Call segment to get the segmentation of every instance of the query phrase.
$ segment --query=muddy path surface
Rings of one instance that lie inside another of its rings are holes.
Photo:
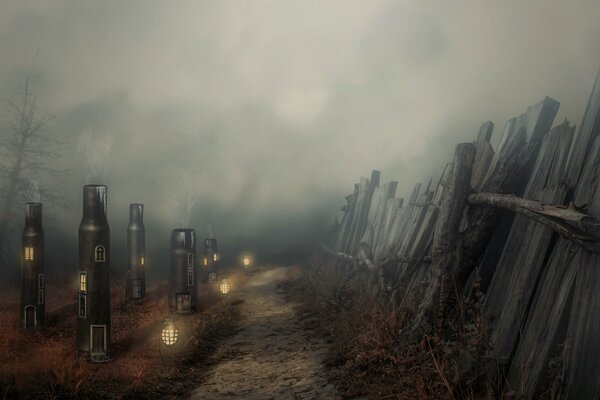
[[[324,341],[305,329],[296,316],[294,303],[286,302],[285,295],[277,290],[277,282],[285,277],[286,268],[281,267],[258,272],[249,279],[244,287],[233,295],[245,301],[240,305],[242,317],[240,330],[222,344],[210,361],[213,365],[206,378],[192,394],[190,398],[195,400],[220,399],[340,399],[333,385],[327,382],[325,370],[322,363],[327,347]]]

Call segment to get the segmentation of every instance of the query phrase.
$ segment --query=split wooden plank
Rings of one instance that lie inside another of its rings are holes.
[[[439,300],[435,299],[439,296],[442,282],[445,278],[451,278],[455,261],[457,261],[455,252],[459,238],[459,229],[464,209],[467,204],[467,198],[471,191],[471,172],[475,157],[475,147],[473,143],[457,144],[452,165],[452,170],[448,184],[444,191],[433,237],[431,253],[432,260],[431,265],[427,270],[426,287],[423,299],[419,305],[413,322],[415,329],[409,333],[409,337],[415,338],[422,323],[434,317],[432,312],[434,304],[439,304]]]
[[[600,70],[596,77],[578,133],[571,153],[569,159],[569,163],[567,179],[571,188],[576,186],[582,174],[582,170],[589,156],[590,152],[591,146],[597,136],[600,135]]]
[[[554,206],[546,203],[562,204],[567,190],[563,180],[568,154],[575,129],[566,122],[556,127],[545,137],[529,182],[524,194],[525,199],[510,195],[482,193],[469,196],[469,201],[476,204],[484,204],[511,210],[522,214],[515,218],[486,296],[485,313],[490,316],[493,327],[494,356],[509,363],[519,341],[521,330],[516,328],[524,325],[546,257],[555,225],[562,227],[556,218],[558,210],[564,212],[566,221],[574,221],[583,215],[573,210]],[[527,374],[528,384],[536,384],[542,370],[532,370]],[[519,386],[519,390],[532,391],[523,380],[511,382],[513,388]],[[538,223],[549,216],[544,214],[551,214],[547,225]],[[523,365],[511,364],[511,369],[523,368]]]
[[[474,190],[479,190],[481,185],[482,184],[494,156],[494,151],[490,142],[491,137],[494,125],[491,121],[487,121],[481,126],[476,143],[476,153],[471,180],[471,185]]]
[[[528,108],[527,112],[506,122],[502,139],[484,180],[481,186],[481,191],[495,193],[511,193],[522,196],[534,166],[544,135],[548,132],[558,110],[559,103],[547,96],[542,102]],[[502,248],[509,234],[513,216],[509,216],[507,223],[498,225],[503,211],[490,207],[468,207],[466,212],[467,224],[461,243],[460,251],[464,258],[456,273],[457,287],[464,287],[470,275],[479,263],[487,248]],[[498,262],[497,257],[491,257],[486,260],[494,265]],[[497,226],[503,231],[494,235]]]

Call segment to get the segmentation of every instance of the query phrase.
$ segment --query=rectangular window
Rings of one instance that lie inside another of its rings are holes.
[[[217,253],[214,253],[213,258],[214,261],[216,262],[218,260],[218,256]]]
[[[208,266],[208,258],[206,257],[204,257],[204,266]]]
[[[26,247],[24,248],[25,256],[25,260],[34,260],[34,248],[32,247]]]
[[[188,269],[192,269],[194,265],[193,254],[194,253],[188,253]]]
[[[38,289],[44,289],[44,274],[38,274]]]
[[[44,291],[43,289],[39,289],[38,292],[38,304],[40,305],[44,304]]]
[[[80,286],[79,287],[80,292],[85,293],[87,290],[87,276],[86,272],[80,272],[79,275],[80,279],[79,282]]]
[[[142,281],[137,279],[135,280],[133,280],[133,298],[142,298]]]
[[[188,286],[193,286],[194,282],[194,271],[192,270],[188,270]]]
[[[176,307],[178,311],[190,311],[191,309],[191,305],[190,294],[188,293],[177,293],[176,296]]]
[[[84,294],[80,294],[79,299],[79,317],[82,318],[86,318],[86,295]]]

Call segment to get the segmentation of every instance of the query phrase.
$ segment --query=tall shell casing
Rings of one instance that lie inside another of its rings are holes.
[[[218,252],[217,240],[213,238],[208,238],[204,240],[204,250],[203,259],[201,263],[205,272],[204,275],[208,281],[213,282],[218,280],[218,268],[220,256]]]
[[[197,275],[195,266],[196,254],[196,235],[194,229],[174,229],[171,234],[170,255],[169,290],[169,305],[172,311],[179,313],[190,313],[197,311]]]
[[[107,218],[107,187],[103,185],[86,185],[83,189],[83,216],[79,227],[78,242],[79,253],[78,262],[78,307],[77,330],[77,345],[80,352],[93,362],[99,362],[108,361],[110,357],[111,333],[110,278],[110,230]]]
[[[25,330],[33,330],[42,328],[44,323],[45,315],[45,287],[44,264],[44,234],[42,226],[42,203],[27,203],[25,206],[25,225],[22,234],[21,265],[21,301],[20,314],[22,326]]]
[[[145,297],[146,287],[145,266],[146,262],[145,257],[145,229],[143,219],[143,212],[144,208],[143,204],[130,204],[129,209],[130,218],[127,233],[127,261],[126,284],[126,298],[137,303],[142,303]]]

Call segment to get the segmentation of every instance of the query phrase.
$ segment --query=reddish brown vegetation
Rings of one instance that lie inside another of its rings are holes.
[[[349,278],[347,270],[342,271],[330,266],[322,266],[319,271],[307,270],[300,278],[290,281],[290,296],[303,304],[301,312],[316,317],[305,319],[318,325],[331,343],[327,363],[333,367],[332,377],[344,395],[349,396],[365,395],[374,399],[487,399],[498,398],[497,389],[502,379],[495,361],[485,356],[490,347],[481,310],[481,294],[475,286],[477,294],[474,299],[465,299],[459,315],[444,315],[438,327],[428,327],[421,332],[420,341],[412,342],[403,336],[403,332],[410,324],[414,308],[410,303],[400,310],[386,299],[373,295],[366,290],[365,278],[358,275]]]
[[[199,298],[203,309],[200,313],[178,318],[176,324],[181,333],[181,339],[173,348],[159,347],[159,335],[168,312],[166,297],[166,284],[151,287],[143,306],[124,303],[124,288],[122,284],[114,284],[111,291],[113,348],[111,362],[104,364],[93,364],[79,358],[75,346],[76,309],[74,291],[66,284],[52,286],[48,284],[47,304],[52,304],[47,315],[45,330],[30,334],[24,333],[20,328],[18,313],[18,289],[5,291],[0,300],[0,327],[0,398],[130,398],[139,397],[174,396],[186,393],[196,385],[205,369],[195,366],[214,350],[218,341],[232,332],[237,320],[237,310],[229,304],[224,304],[211,286],[203,285],[199,292]]]

